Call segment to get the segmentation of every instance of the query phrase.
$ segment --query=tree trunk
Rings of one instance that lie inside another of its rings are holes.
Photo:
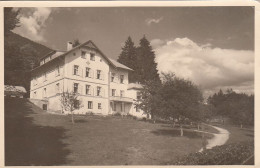
[[[198,122],[197,129],[200,130],[200,124]]]
[[[181,124],[180,129],[180,136],[183,136],[183,129]]]
[[[175,122],[173,122],[172,126],[171,124],[172,128],[175,128]]]
[[[72,116],[72,124],[74,124],[74,116],[73,112],[71,112]]]
[[[243,124],[240,124],[240,128],[242,129],[243,128]]]

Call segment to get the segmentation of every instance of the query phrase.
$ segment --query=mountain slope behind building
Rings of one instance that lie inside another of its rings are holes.
[[[12,32],[10,32],[4,36],[4,84],[7,85],[16,85],[25,87],[28,93],[30,86],[30,70],[35,67],[39,65],[39,58],[48,53],[52,51],[52,49],[21,36]]]

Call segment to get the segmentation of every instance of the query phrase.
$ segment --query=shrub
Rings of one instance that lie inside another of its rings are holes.
[[[200,152],[190,154],[176,160],[173,164],[174,165],[240,165],[247,159],[254,154],[254,142],[250,141],[245,141],[243,142],[235,143],[219,146],[217,146],[211,149],[208,149],[200,153]]]
[[[95,114],[93,112],[89,111],[84,114],[87,115],[93,116]]]
[[[114,113],[113,116],[121,116],[121,113]]]

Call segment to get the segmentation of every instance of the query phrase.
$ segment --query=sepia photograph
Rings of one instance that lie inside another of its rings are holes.
[[[255,12],[255,6],[91,6],[46,7],[37,5],[28,7],[14,5],[3,7],[4,51],[4,166],[134,166],[231,165],[255,165]]]

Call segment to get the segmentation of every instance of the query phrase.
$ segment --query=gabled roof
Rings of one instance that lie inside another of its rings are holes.
[[[53,51],[49,53],[41,58],[42,59],[48,56],[52,55],[56,56],[52,58],[55,58],[67,55],[68,54],[79,48],[84,46],[96,49],[108,62],[111,65],[115,68],[120,68],[128,70],[132,70],[133,71],[132,69],[122,64],[121,64],[114,60],[107,57],[94,43],[91,40],[87,41],[75,47],[68,51],[64,52],[57,51]],[[39,66],[33,69],[32,71],[39,68],[40,67],[46,64],[46,63],[44,64]],[[50,61],[46,62],[48,63],[52,61],[51,59]]]
[[[117,61],[110,58],[108,59],[118,68],[126,69],[129,70],[133,71],[134,70],[118,62]]]

